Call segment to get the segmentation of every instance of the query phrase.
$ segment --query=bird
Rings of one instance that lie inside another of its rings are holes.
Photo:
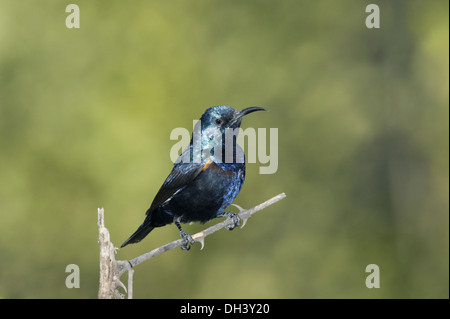
[[[194,127],[190,143],[181,153],[175,162],[172,170],[158,191],[146,213],[145,220],[131,236],[122,244],[121,248],[141,241],[155,228],[174,223],[178,228],[182,242],[181,249],[189,250],[194,241],[192,237],[182,229],[181,223],[199,222],[204,223],[218,217],[224,217],[233,220],[227,228],[231,230],[240,225],[241,220],[237,214],[225,210],[234,200],[240,191],[245,180],[245,153],[236,141],[243,117],[255,111],[266,111],[265,108],[255,106],[237,110],[232,107],[220,105],[206,109]]]

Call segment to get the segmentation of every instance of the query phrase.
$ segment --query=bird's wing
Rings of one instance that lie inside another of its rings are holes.
[[[148,214],[154,210],[159,206],[172,197],[175,193],[183,188],[195,179],[202,171],[205,165],[201,163],[187,163],[177,162],[171,172],[159,190],[146,214]]]
[[[195,179],[199,174],[202,171],[203,165],[199,164],[179,164],[174,167],[172,171],[166,179],[156,195],[147,213],[148,214],[166,201],[170,198],[178,191]]]

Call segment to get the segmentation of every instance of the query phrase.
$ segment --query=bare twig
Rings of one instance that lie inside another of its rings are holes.
[[[98,224],[99,234],[100,256],[100,281],[99,298],[122,298],[125,296],[117,291],[117,287],[121,285],[128,294],[128,298],[132,299],[133,268],[145,261],[171,249],[181,246],[183,243],[181,239],[176,240],[128,261],[115,260],[114,254],[116,250],[110,241],[108,230],[104,226],[104,214],[103,209],[98,209]],[[238,214],[242,221],[241,229],[244,227],[248,219],[255,213],[273,204],[286,197],[285,193],[281,193],[265,202],[250,209],[246,210],[237,205],[232,204],[239,209],[240,213]],[[193,235],[192,238],[201,244],[203,250],[205,237],[233,223],[229,218],[224,221],[216,224],[204,230]],[[121,275],[128,270],[128,290],[120,280]]]
[[[132,299],[133,297],[133,279],[134,269],[130,268],[128,271],[128,299]]]
[[[140,256],[136,257],[129,261],[132,267],[134,267],[145,261],[171,249],[181,246],[183,242],[181,239],[178,239],[155,249]],[[239,215],[243,222],[241,228],[244,227],[246,222],[251,215],[263,209],[284,198],[286,195],[282,193],[270,199],[265,202],[250,209],[245,210],[240,207],[235,205],[240,211]],[[216,224],[204,230],[193,235],[192,236],[193,239],[201,244],[201,250],[204,246],[204,241],[205,237],[231,224],[232,221],[228,219],[224,221]]]
[[[110,235],[108,230],[104,224],[104,209],[99,207],[98,212],[98,228],[99,236],[100,258],[100,284],[98,296],[99,299],[109,299],[113,298],[116,294],[116,289],[119,280],[118,271],[118,265],[115,259],[114,253],[115,249],[113,245],[110,240]]]

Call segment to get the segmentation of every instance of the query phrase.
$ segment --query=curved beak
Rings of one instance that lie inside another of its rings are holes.
[[[245,116],[253,112],[258,111],[267,111],[267,110],[261,107],[257,107],[256,106],[252,107],[249,107],[244,109],[237,112],[236,112],[234,117],[233,122],[238,121],[239,121]]]

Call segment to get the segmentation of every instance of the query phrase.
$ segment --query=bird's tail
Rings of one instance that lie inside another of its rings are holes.
[[[129,244],[137,243],[139,242],[149,234],[149,233],[156,227],[152,226],[151,219],[150,215],[147,215],[146,219],[144,221],[134,233],[121,245],[121,249],[122,248]]]

